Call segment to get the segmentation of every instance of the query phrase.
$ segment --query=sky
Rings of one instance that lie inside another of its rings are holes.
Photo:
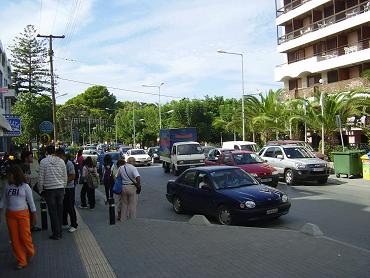
[[[245,94],[253,94],[257,92],[280,88],[282,84],[274,81],[273,75],[274,67],[282,62],[282,58],[276,51],[275,7],[273,0],[128,0],[0,0],[1,5],[0,16],[2,20],[0,31],[0,39],[5,47],[9,46],[14,38],[21,32],[27,24],[33,24],[41,35],[66,35],[65,39],[54,39],[55,73],[59,76],[57,87],[58,94],[57,102],[62,103],[85,90],[91,85],[69,81],[63,79],[108,86],[109,91],[115,95],[118,100],[133,100],[143,102],[158,102],[158,88],[144,88],[142,85],[158,85],[164,83],[161,87],[161,103],[186,97],[191,98],[201,98],[205,96],[241,97],[242,92],[241,71],[241,56],[216,53],[219,48],[231,52],[242,53],[244,57]]]

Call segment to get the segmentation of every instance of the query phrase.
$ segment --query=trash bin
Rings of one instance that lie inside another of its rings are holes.
[[[363,155],[361,158],[362,162],[363,178],[363,179],[368,180],[370,180],[370,160],[368,155],[370,154],[370,153],[366,155]]]
[[[362,174],[362,163],[360,158],[365,152],[362,150],[349,150],[351,151],[338,152],[334,152],[332,153],[334,158],[334,168],[336,176],[339,178],[341,174],[345,175],[349,178],[351,178],[355,176],[361,176]]]

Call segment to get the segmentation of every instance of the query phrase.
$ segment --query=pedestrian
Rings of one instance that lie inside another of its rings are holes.
[[[95,166],[94,162],[91,157],[87,157],[84,162],[84,166],[82,172],[82,179],[83,183],[81,191],[80,196],[81,201],[80,208],[88,208],[86,201],[86,195],[87,195],[89,206],[90,209],[93,210],[95,206],[95,188],[97,188],[99,183],[99,177],[96,166]]]
[[[26,179],[21,168],[17,164],[9,168],[7,175],[8,183],[5,188],[2,199],[0,201],[0,221],[1,223],[2,209],[6,207],[6,219],[14,255],[17,261],[16,269],[20,269],[25,268],[34,256],[35,252],[30,229],[30,218],[32,226],[36,224],[36,209],[30,186],[26,183]],[[28,205],[30,206],[31,212],[31,219],[29,214]]]
[[[118,194],[113,191],[113,196],[116,206],[117,209],[116,212],[117,221],[121,221],[121,207],[122,205],[121,200],[122,192],[121,192]],[[125,160],[123,159],[119,159],[116,164],[113,165],[112,169],[112,173],[114,180],[114,182],[120,167],[125,164]]]
[[[79,172],[79,177],[82,177],[82,171],[84,164],[83,150],[78,150],[76,157],[76,161],[75,159],[77,166],[78,164]],[[79,183],[81,183],[80,181]]]
[[[113,182],[114,182],[112,170],[113,164],[111,156],[108,154],[104,156],[103,167],[103,173],[102,171],[103,178],[103,182],[105,189],[106,200],[105,202],[106,206],[108,204],[108,200],[113,197]]]
[[[67,229],[72,233],[76,231],[78,227],[77,221],[77,217],[75,209],[75,178],[76,174],[75,170],[75,166],[71,160],[67,156],[63,150],[59,149],[56,151],[56,155],[61,158],[65,162],[67,173],[67,183],[64,196],[63,203],[63,224],[62,228]],[[69,215],[71,225],[68,225],[68,217]]]
[[[38,186],[42,196],[45,198],[47,205],[51,224],[52,234],[49,238],[54,240],[58,240],[62,238],[63,205],[64,193],[65,187],[67,183],[67,173],[66,166],[63,160],[55,155],[55,147],[51,145],[46,147],[46,158],[42,159],[40,163],[40,167],[39,178]]]
[[[132,157],[129,157],[126,163],[120,167],[119,172],[118,170],[117,176],[120,175],[122,179],[122,183],[123,189],[122,187],[121,204],[121,210],[122,220],[135,219],[136,217],[138,194],[140,194],[141,190],[140,176],[137,169],[134,165],[136,160]]]
[[[37,191],[37,187],[35,179],[35,177],[38,178],[38,172],[36,172],[35,167],[32,167],[34,162],[33,154],[31,151],[25,150],[21,152],[21,169],[22,169],[26,179],[26,183],[32,188],[30,189],[36,188],[36,192],[38,193]],[[37,225],[31,225],[30,230],[31,228],[31,232],[36,232],[41,231],[41,228],[36,226]],[[29,211],[31,215],[32,212],[30,206],[28,204]]]

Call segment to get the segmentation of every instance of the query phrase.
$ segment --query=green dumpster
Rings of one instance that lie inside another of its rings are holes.
[[[351,178],[355,176],[361,176],[362,174],[362,165],[361,156],[366,152],[362,150],[349,150],[351,151],[337,152],[333,152],[334,164],[334,168],[336,176],[339,178],[341,174],[345,175],[349,178]]]

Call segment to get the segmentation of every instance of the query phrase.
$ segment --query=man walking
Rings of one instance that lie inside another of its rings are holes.
[[[68,179],[64,197],[63,206],[63,228],[68,228],[68,231],[72,233],[76,231],[78,226],[77,222],[77,218],[75,208],[75,178],[76,176],[75,167],[72,161],[68,159],[65,153],[61,148],[56,151],[56,155],[65,161],[67,173],[67,179]],[[68,227],[68,216],[70,217],[70,221],[71,225]]]
[[[39,176],[39,180],[38,185],[40,189],[41,194],[46,200],[48,208],[50,218],[52,233],[49,239],[58,240],[63,237],[62,236],[63,207],[64,189],[67,183],[67,173],[66,166],[63,160],[55,155],[55,147],[51,145],[46,147],[46,158],[42,159],[40,163]]]

